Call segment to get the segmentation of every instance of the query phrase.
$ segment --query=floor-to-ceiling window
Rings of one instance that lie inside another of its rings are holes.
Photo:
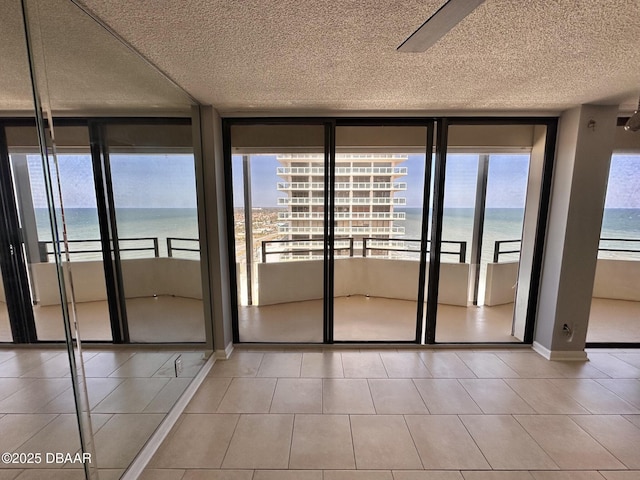
[[[105,146],[110,187],[107,191],[107,198],[111,202],[110,219],[113,234],[117,239],[120,279],[130,342],[205,342],[196,187],[195,162],[191,138],[191,126],[187,123],[130,124],[124,123],[109,123],[105,128]]]
[[[236,125],[231,127],[230,144],[231,148],[232,206],[238,306],[237,315],[237,332],[241,342],[323,342],[325,230],[325,179],[326,169],[324,147],[324,125],[295,125]]]
[[[640,180],[640,155],[636,153],[613,153],[611,160],[603,217],[591,308],[587,334],[587,343],[640,343],[640,291],[637,286],[640,281],[640,191],[638,187]]]
[[[259,120],[226,120],[225,124],[230,207],[228,225],[232,228],[237,300],[236,339],[243,342],[359,342],[494,343],[531,341],[537,287],[530,282],[540,263],[548,193],[543,180],[549,178],[552,158],[547,125],[555,125],[552,119],[510,122],[503,120],[435,122],[425,121],[336,119],[321,125],[304,125],[310,120]]]
[[[453,153],[447,156],[442,235],[441,271],[438,314],[442,320],[435,339],[440,342],[463,341],[509,342],[518,340],[512,336],[512,326],[521,240],[522,236],[527,182],[529,175],[529,154]]]
[[[346,250],[335,250],[333,305],[333,340],[338,341],[415,341],[421,331],[425,297],[419,286],[424,280],[426,245],[422,245],[424,227],[428,228],[429,210],[425,208],[425,172],[430,173],[431,142],[427,147],[428,138],[432,139],[433,125],[425,121],[425,125],[400,125],[396,124],[372,126],[342,125],[336,127],[336,140],[334,214],[334,235],[336,244],[348,246]]]

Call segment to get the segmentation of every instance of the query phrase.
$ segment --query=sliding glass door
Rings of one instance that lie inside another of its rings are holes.
[[[545,149],[545,129],[531,125],[485,125],[449,125],[446,158],[443,163],[444,193],[442,200],[440,263],[435,342],[490,343],[523,342],[529,304],[529,294],[532,272],[535,237],[538,230],[542,172]],[[489,146],[465,145],[470,140],[481,136]],[[522,148],[523,139],[534,139],[532,147]]]
[[[28,257],[24,247],[24,226],[18,215],[18,202],[16,195],[17,190],[9,152],[9,145],[11,141],[8,136],[6,127],[0,124],[0,282],[0,342],[11,342],[28,343],[36,341],[36,331],[31,300],[31,293],[26,265],[26,261]]]
[[[427,167],[428,138],[432,138],[431,125],[413,126],[381,125],[377,126],[339,125],[336,129],[336,147],[334,187],[334,236],[335,250],[333,305],[333,337],[335,341],[369,341],[396,342],[417,341],[422,325],[424,290],[419,287],[424,280],[425,250],[422,232],[428,224],[428,206],[425,210],[425,174]]]
[[[205,342],[205,337],[196,190],[195,160],[192,145],[190,122],[175,121],[162,123],[109,123],[104,128],[103,174],[107,184],[106,193],[107,235],[117,241],[111,243],[111,257],[116,259],[114,273],[121,301],[119,308],[126,317],[127,333],[131,342],[146,343],[176,343]]]
[[[555,122],[545,119],[532,121],[441,119],[336,119],[309,126],[305,120],[263,120],[253,124],[250,119],[224,121],[230,208],[228,225],[233,231],[237,306],[235,325],[236,342],[327,342],[506,343],[531,341],[548,200]]]
[[[326,204],[325,177],[328,173],[325,152],[325,125],[234,125],[230,131],[231,158],[230,163],[233,189],[232,206],[237,294],[237,333],[241,342],[293,342],[318,343],[323,341],[324,291],[326,244],[325,226]]]

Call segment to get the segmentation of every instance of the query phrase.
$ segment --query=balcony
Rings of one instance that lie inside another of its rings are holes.
[[[334,170],[336,175],[387,175],[396,176],[406,175],[408,171],[406,167],[357,167],[338,167]],[[294,175],[324,175],[324,167],[277,167],[277,175],[281,176]]]
[[[407,190],[407,182],[402,182],[337,182],[335,185],[336,190],[343,191],[350,191],[354,190],[365,191],[403,191]],[[277,191],[291,191],[295,190],[302,191],[324,191],[324,182],[277,182]]]
[[[336,239],[333,312],[335,339],[352,340],[406,341],[413,340],[415,331],[419,247],[406,240],[378,239],[367,241],[364,251],[362,242],[351,239]],[[262,242],[262,262],[254,265],[253,305],[238,307],[242,341],[267,341],[322,342],[323,290],[323,241],[294,241]],[[518,261],[510,261],[517,253],[512,241],[498,241],[493,247],[499,262],[489,262],[481,274],[486,284],[482,307],[469,304],[471,267],[464,260],[462,245],[446,244],[442,249],[448,253],[441,266],[439,295],[437,340],[444,342],[512,342],[517,340],[511,335]],[[640,280],[640,262],[631,260],[599,259],[594,286],[589,335],[589,341],[608,341],[609,330],[624,329],[631,341],[640,340],[640,295],[634,287]],[[239,279],[245,266],[239,265]],[[603,246],[602,251],[608,251],[611,247]]]
[[[401,235],[405,233],[405,227],[369,227],[365,226],[361,227],[357,226],[351,227],[334,227],[334,234],[347,235],[353,234],[358,235],[376,235],[383,234],[387,235],[392,234],[397,234]],[[324,234],[324,226],[306,226],[302,227],[288,226],[279,226],[279,233],[286,234]]]
[[[335,205],[406,205],[406,198],[398,197],[356,197],[352,198],[346,197],[339,197],[335,198]],[[320,197],[290,197],[282,198],[283,197],[276,199],[278,200],[277,204],[280,206],[293,205],[324,205],[324,198]]]
[[[334,212],[334,218],[338,220],[406,220],[406,212]],[[278,220],[324,220],[324,212],[278,212]]]

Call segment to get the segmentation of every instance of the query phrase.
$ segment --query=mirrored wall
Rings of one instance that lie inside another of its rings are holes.
[[[197,188],[202,184],[196,102],[85,11],[69,0],[18,2],[3,2],[1,47],[5,67],[0,74],[0,200],[1,207],[0,358],[0,424],[2,451],[15,454],[16,462],[0,466],[9,475],[30,467],[41,470],[67,468],[69,478],[120,478],[209,357],[213,340],[206,335],[204,306],[210,299],[204,290],[200,255],[206,240],[200,234]],[[85,453],[84,461],[55,464],[21,462],[21,454],[46,452]]]

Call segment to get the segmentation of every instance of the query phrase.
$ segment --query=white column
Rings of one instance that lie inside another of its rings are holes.
[[[204,180],[204,198],[209,256],[208,261],[213,322],[213,335],[215,355],[219,358],[225,358],[231,353],[233,346],[232,321],[231,288],[229,272],[229,255],[227,239],[226,216],[226,208],[221,119],[216,110],[208,106],[200,108],[201,116],[202,156]]]
[[[564,112],[560,119],[549,214],[533,348],[548,359],[586,359],[584,348],[589,317],[610,160],[614,144],[618,106],[604,106],[584,105]]]

